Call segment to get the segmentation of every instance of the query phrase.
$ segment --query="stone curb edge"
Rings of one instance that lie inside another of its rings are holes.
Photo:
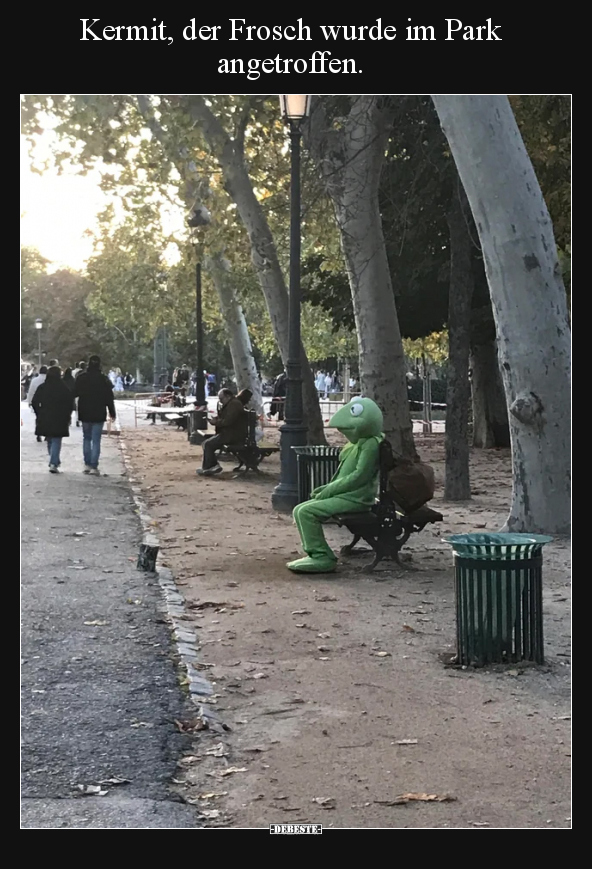
[[[187,613],[184,597],[177,587],[171,570],[159,564],[157,559],[156,575],[163,595],[167,613],[172,630],[173,639],[183,669],[186,673],[191,702],[198,708],[198,714],[207,729],[221,733],[230,729],[222,723],[220,716],[204,703],[202,698],[215,694],[214,686],[197,671],[196,666],[199,648],[195,632],[189,631],[183,623]],[[140,486],[135,483],[130,458],[122,436],[117,438],[133,499],[137,509],[143,532],[142,543],[152,546],[160,546],[159,540],[154,531],[153,521],[143,500]],[[115,426],[121,434],[120,424],[117,420]]]

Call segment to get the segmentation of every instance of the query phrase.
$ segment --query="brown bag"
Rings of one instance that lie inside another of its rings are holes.
[[[433,498],[435,489],[435,475],[432,467],[420,461],[413,461],[403,458],[396,458],[394,467],[388,473],[388,490],[394,501],[407,514],[414,512]]]

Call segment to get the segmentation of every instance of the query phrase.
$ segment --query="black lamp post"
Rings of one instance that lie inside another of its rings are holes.
[[[192,242],[196,256],[196,373],[195,408],[188,423],[187,433],[190,443],[198,445],[202,443],[202,437],[199,432],[208,427],[207,402],[207,394],[204,376],[204,340],[202,306],[202,287],[201,254],[203,250],[203,242],[199,242],[198,228],[207,226],[210,222],[211,216],[207,208],[203,204],[195,203],[187,223],[192,230]]]
[[[41,318],[37,318],[35,321],[35,327],[37,331],[38,335],[38,363],[40,368],[42,364],[41,337],[41,332],[43,324]]]
[[[205,392],[204,367],[202,307],[201,265],[198,261],[196,265],[196,327],[197,351],[196,349],[197,365],[196,372],[197,376],[196,383],[195,407],[206,407],[207,399]],[[205,424],[207,426],[207,415]]]
[[[285,410],[285,423],[280,430],[280,451],[281,467],[280,482],[272,494],[272,505],[278,512],[291,512],[298,502],[297,467],[296,453],[291,447],[304,446],[307,440],[307,428],[303,420],[301,353],[301,320],[300,258],[301,252],[300,197],[300,146],[302,122],[310,112],[311,95],[280,95],[282,116],[289,126],[291,151],[291,194],[290,249],[289,312],[289,337]]]

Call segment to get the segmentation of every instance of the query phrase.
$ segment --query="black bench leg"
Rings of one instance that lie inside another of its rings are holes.
[[[351,555],[353,551],[355,546],[361,538],[361,535],[355,535],[351,543],[342,547],[340,551],[341,555],[347,556]]]
[[[416,569],[409,564],[400,561],[399,555],[400,549],[397,549],[392,556],[393,559],[400,568],[405,570],[412,571]]]
[[[375,551],[374,559],[371,563],[363,567],[362,570],[363,573],[371,573],[377,565],[384,557],[384,553],[379,551]]]

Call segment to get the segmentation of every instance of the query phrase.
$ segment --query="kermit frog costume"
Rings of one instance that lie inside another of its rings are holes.
[[[294,572],[313,573],[325,573],[335,571],[337,558],[325,539],[321,523],[333,515],[351,512],[362,512],[368,510],[374,505],[377,493],[379,470],[379,444],[384,437],[382,412],[375,402],[367,398],[356,398],[339,410],[330,420],[329,427],[338,429],[349,441],[340,452],[339,467],[333,479],[327,484],[314,489],[309,500],[297,505],[292,512],[299,531],[306,557],[288,563],[287,567]]]

